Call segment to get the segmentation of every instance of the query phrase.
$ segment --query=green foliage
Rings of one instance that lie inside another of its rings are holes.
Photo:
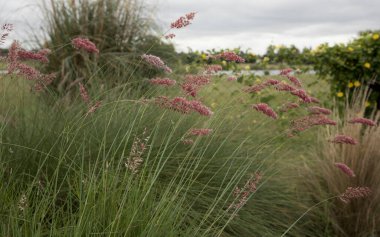
[[[377,75],[380,75],[380,38],[379,40],[380,31],[368,31],[360,33],[359,37],[346,44],[337,44],[333,46],[329,46],[328,44],[322,44],[317,49],[312,52],[315,65],[315,69],[319,75],[323,77],[329,76],[333,79],[331,85],[334,93],[340,92],[344,93],[348,88],[351,95],[353,88],[358,87],[362,84],[367,85],[376,78]],[[377,97],[379,93],[372,94],[372,98]]]

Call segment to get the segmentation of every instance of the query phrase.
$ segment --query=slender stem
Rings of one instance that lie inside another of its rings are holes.
[[[289,227],[281,236],[282,237],[284,237],[298,222],[309,212],[314,208],[323,203],[335,198],[340,197],[338,196],[333,196],[335,197],[331,197],[321,201],[311,207],[306,211],[291,225]]]

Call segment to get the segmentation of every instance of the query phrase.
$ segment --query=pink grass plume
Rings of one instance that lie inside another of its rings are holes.
[[[99,52],[95,44],[88,39],[86,38],[78,37],[73,39],[72,38],[71,44],[72,42],[73,47],[78,50],[82,49],[88,52],[89,53],[94,53],[98,54]]]
[[[364,118],[354,118],[350,120],[349,119],[349,123],[356,124],[361,124],[369,126],[374,126],[377,124],[372,120]]]
[[[80,93],[82,99],[85,103],[89,103],[90,99],[90,98],[86,89],[82,83],[79,83],[79,87]]]
[[[356,176],[353,170],[345,164],[343,163],[335,163],[334,165],[344,173],[350,177],[354,177]]]
[[[143,60],[144,60],[150,65],[154,67],[159,69],[163,69],[165,72],[170,73],[172,72],[172,69],[167,66],[158,56],[152,55],[143,54],[142,56],[141,56]]]
[[[320,114],[329,115],[333,112],[331,110],[324,108],[316,106],[311,106],[313,107],[309,107],[308,109],[311,114]]]
[[[191,12],[189,13],[188,13],[184,16],[182,16],[175,21],[171,23],[171,27],[172,29],[174,28],[178,29],[183,28],[191,24],[192,20],[194,20],[194,18],[196,14],[195,12]]]
[[[349,136],[345,135],[337,135],[333,138],[335,139],[330,140],[330,142],[338,144],[344,144],[355,145],[359,143],[353,138]]]
[[[256,104],[252,105],[252,108],[274,119],[277,119],[278,117],[278,116],[275,111],[271,108],[265,103],[258,103],[260,104]]]
[[[369,196],[372,192],[370,188],[368,187],[348,187],[345,191],[345,192],[340,195],[339,198],[341,201],[347,204],[353,199],[365,198],[365,197]]]

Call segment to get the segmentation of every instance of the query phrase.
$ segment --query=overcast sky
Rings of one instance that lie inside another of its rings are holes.
[[[232,48],[240,46],[245,49],[250,48],[255,53],[263,53],[269,44],[283,44],[287,45],[294,44],[299,47],[314,46],[324,42],[334,43],[339,42],[346,42],[354,37],[360,31],[371,29],[380,29],[380,0],[145,0],[155,9],[157,21],[165,28],[169,26],[171,22],[188,12],[193,11],[197,12],[194,22],[187,28],[176,31],[177,36],[173,41],[178,50],[185,50],[189,47],[195,50],[201,50],[215,48]],[[6,21],[14,24],[17,32],[25,32],[32,26],[38,28],[41,17],[38,13],[36,3],[42,0],[0,0],[0,23]],[[14,37],[25,38],[25,33],[17,33]]]

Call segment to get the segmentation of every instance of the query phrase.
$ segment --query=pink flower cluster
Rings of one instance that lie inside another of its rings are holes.
[[[302,85],[300,81],[295,77],[293,76],[287,75],[287,77],[291,83],[292,82],[295,86],[299,87],[302,87]]]
[[[185,94],[189,96],[196,97],[197,94],[201,87],[210,83],[210,79],[211,79],[210,75],[187,75],[186,74],[184,83],[181,84],[181,87]]]
[[[274,86],[274,88],[279,91],[284,91],[291,92],[297,89],[292,86],[286,83],[282,82],[279,83]]]
[[[168,86],[172,86],[176,84],[176,81],[168,78],[153,78],[155,79],[151,79],[150,82],[151,84],[158,85]]]
[[[285,76],[289,75],[293,70],[291,68],[287,68],[282,70],[281,69],[280,75]]]
[[[95,44],[88,39],[86,38],[79,37],[72,39],[72,42],[71,42],[74,48],[78,50],[82,49],[88,52],[89,53],[94,53],[98,54],[99,52]]]
[[[274,119],[277,119],[278,117],[278,116],[275,111],[271,108],[265,103],[258,103],[260,104],[256,104],[252,105],[252,108]]]
[[[204,129],[193,129],[189,130],[188,134],[194,136],[205,136],[210,134],[213,130],[212,129],[208,129],[202,128]]]
[[[340,144],[344,144],[355,145],[359,143],[353,138],[349,136],[345,135],[336,135],[333,140],[332,140],[329,142]]]
[[[161,59],[162,58],[156,57],[158,56],[144,54],[144,55],[141,56],[143,60],[144,60],[149,64],[154,67],[158,68],[159,69],[163,69],[165,72],[170,73],[172,72],[172,69],[167,66]]]
[[[182,16],[174,22],[171,23],[171,27],[172,29],[174,28],[179,29],[187,26],[191,24],[191,22],[194,18],[196,13],[195,12],[191,12],[183,16]]]
[[[368,187],[348,187],[343,194],[342,193],[339,197],[341,201],[347,204],[353,199],[363,198],[369,196],[372,192],[370,188]]]
[[[307,103],[311,103],[312,101],[311,99],[303,89],[296,89],[292,91],[290,91],[291,94],[296,96],[301,99],[302,102]]]
[[[374,126],[377,124],[372,120],[364,118],[354,118],[350,120],[349,123],[355,124],[359,123],[357,124],[361,124],[369,126]]]
[[[301,132],[306,130],[314,126],[323,125],[331,125],[335,126],[336,124],[336,122],[330,119],[323,115],[319,114],[317,115],[311,115],[307,116],[294,120],[291,122],[291,126],[290,128],[292,132]]]
[[[333,112],[331,110],[324,108],[316,106],[311,106],[313,107],[309,107],[308,109],[311,114],[320,114],[329,115]]]
[[[222,70],[223,69],[222,66],[218,65],[208,65],[207,67],[206,65],[205,72],[209,74],[211,73],[215,73]]]
[[[269,86],[274,86],[280,83],[278,80],[272,79],[268,79],[268,80],[262,83],[243,89],[244,92],[251,93],[255,93],[259,92]]]
[[[342,163],[335,163],[334,165],[338,168],[344,173],[350,177],[354,177],[356,176],[352,169],[347,166],[346,164]]]
[[[79,83],[79,86],[80,94],[82,98],[82,99],[85,103],[89,103],[90,99],[90,98],[86,89],[82,83]]]
[[[233,52],[223,52],[219,54],[214,57],[219,58],[226,60],[227,61],[231,61],[239,63],[244,63],[245,61],[246,60],[235,53]]]
[[[37,53],[24,50],[20,50],[18,51],[18,55],[19,59],[24,60],[29,59],[39,61],[43,63],[48,63],[49,61],[47,57],[47,54],[51,51],[47,51],[46,49],[38,52]]]
[[[251,177],[245,184],[243,188],[236,187],[233,193],[233,195],[235,199],[230,205],[228,209],[229,210],[233,208],[233,209],[238,210],[245,205],[248,200],[250,195],[256,192],[258,183],[259,183],[263,176],[259,173],[254,174],[256,175],[251,175]]]
[[[170,109],[184,114],[188,114],[192,112],[196,112],[204,116],[211,116],[213,113],[210,109],[199,101],[195,100],[190,101],[185,98],[181,97],[176,97],[172,99],[170,99],[164,96],[160,96],[155,99],[155,103],[159,105],[164,108]]]

